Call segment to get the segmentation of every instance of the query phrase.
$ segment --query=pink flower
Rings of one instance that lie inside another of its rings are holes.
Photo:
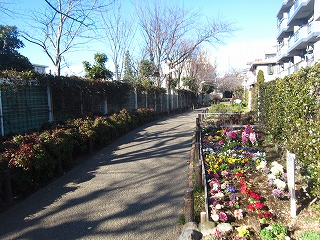
[[[242,209],[238,209],[234,211],[234,214],[235,218],[240,219],[238,220],[243,219],[243,210]]]
[[[221,170],[221,174],[224,178],[225,177],[229,175],[229,172],[225,170],[223,170],[222,172]]]
[[[253,131],[250,125],[247,125],[244,131],[245,133],[250,134],[252,131],[253,133]]]
[[[255,204],[254,203],[250,203],[248,206],[249,210],[254,211],[255,209]]]
[[[237,133],[235,132],[231,132],[230,136],[232,140],[233,139],[236,139],[237,137]]]
[[[248,140],[247,135],[245,131],[243,131],[242,134],[242,142],[243,144],[248,142]]]
[[[249,134],[249,138],[251,143],[254,144],[256,141],[256,134],[252,132],[252,133]]]
[[[219,215],[220,220],[224,222],[226,222],[228,219],[227,215],[223,212],[220,212]]]
[[[235,200],[231,200],[227,203],[230,204],[228,205],[232,207],[235,203],[236,201]]]

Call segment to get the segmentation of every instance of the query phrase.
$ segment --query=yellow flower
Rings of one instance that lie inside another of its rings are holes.
[[[228,158],[228,163],[231,164],[235,163],[236,161],[236,159],[232,158]]]
[[[216,135],[215,138],[217,140],[221,140],[223,138],[221,137]]]
[[[250,235],[250,231],[248,230],[248,226],[244,225],[242,226],[241,226],[235,229],[238,231],[238,236],[241,237],[248,237]]]

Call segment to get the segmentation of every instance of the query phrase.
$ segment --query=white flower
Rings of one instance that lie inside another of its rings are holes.
[[[220,204],[216,204],[215,208],[218,210],[222,209],[223,207],[224,206]]]
[[[269,174],[268,177],[268,181],[271,181],[272,182],[276,179],[275,175],[271,174]]]
[[[211,214],[211,216],[212,220],[216,222],[217,221],[219,220],[219,215],[215,213],[216,214]]]
[[[221,189],[226,189],[226,188],[228,185],[228,183],[224,182],[226,183],[221,184]]]
[[[286,183],[283,181],[279,179],[275,179],[273,183],[275,184],[278,189],[283,190],[286,188]]]
[[[265,169],[264,168],[266,167],[267,163],[266,161],[261,161],[257,167],[256,166],[257,170]]]
[[[272,164],[272,166],[270,170],[272,174],[276,176],[278,175],[282,175],[283,171],[283,166],[275,161],[273,162],[272,162],[271,166]]]
[[[215,194],[214,197],[216,198],[220,198],[220,199],[224,197],[224,194],[221,192],[219,192]]]
[[[218,191],[219,189],[219,184],[218,183],[214,183],[211,188],[213,191]]]

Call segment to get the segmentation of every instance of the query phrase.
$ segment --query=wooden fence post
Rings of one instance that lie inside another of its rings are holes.
[[[200,161],[196,164],[195,173],[195,187],[198,188],[202,187],[203,186],[202,183],[202,165]]]
[[[185,216],[185,221],[188,222],[193,222],[194,220],[194,200],[193,189],[191,188],[187,188],[185,192],[184,200]]]

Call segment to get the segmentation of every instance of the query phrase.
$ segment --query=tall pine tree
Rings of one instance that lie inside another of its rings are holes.
[[[131,58],[129,51],[127,50],[125,54],[124,63],[124,73],[123,80],[131,83],[135,81],[135,74]]]

